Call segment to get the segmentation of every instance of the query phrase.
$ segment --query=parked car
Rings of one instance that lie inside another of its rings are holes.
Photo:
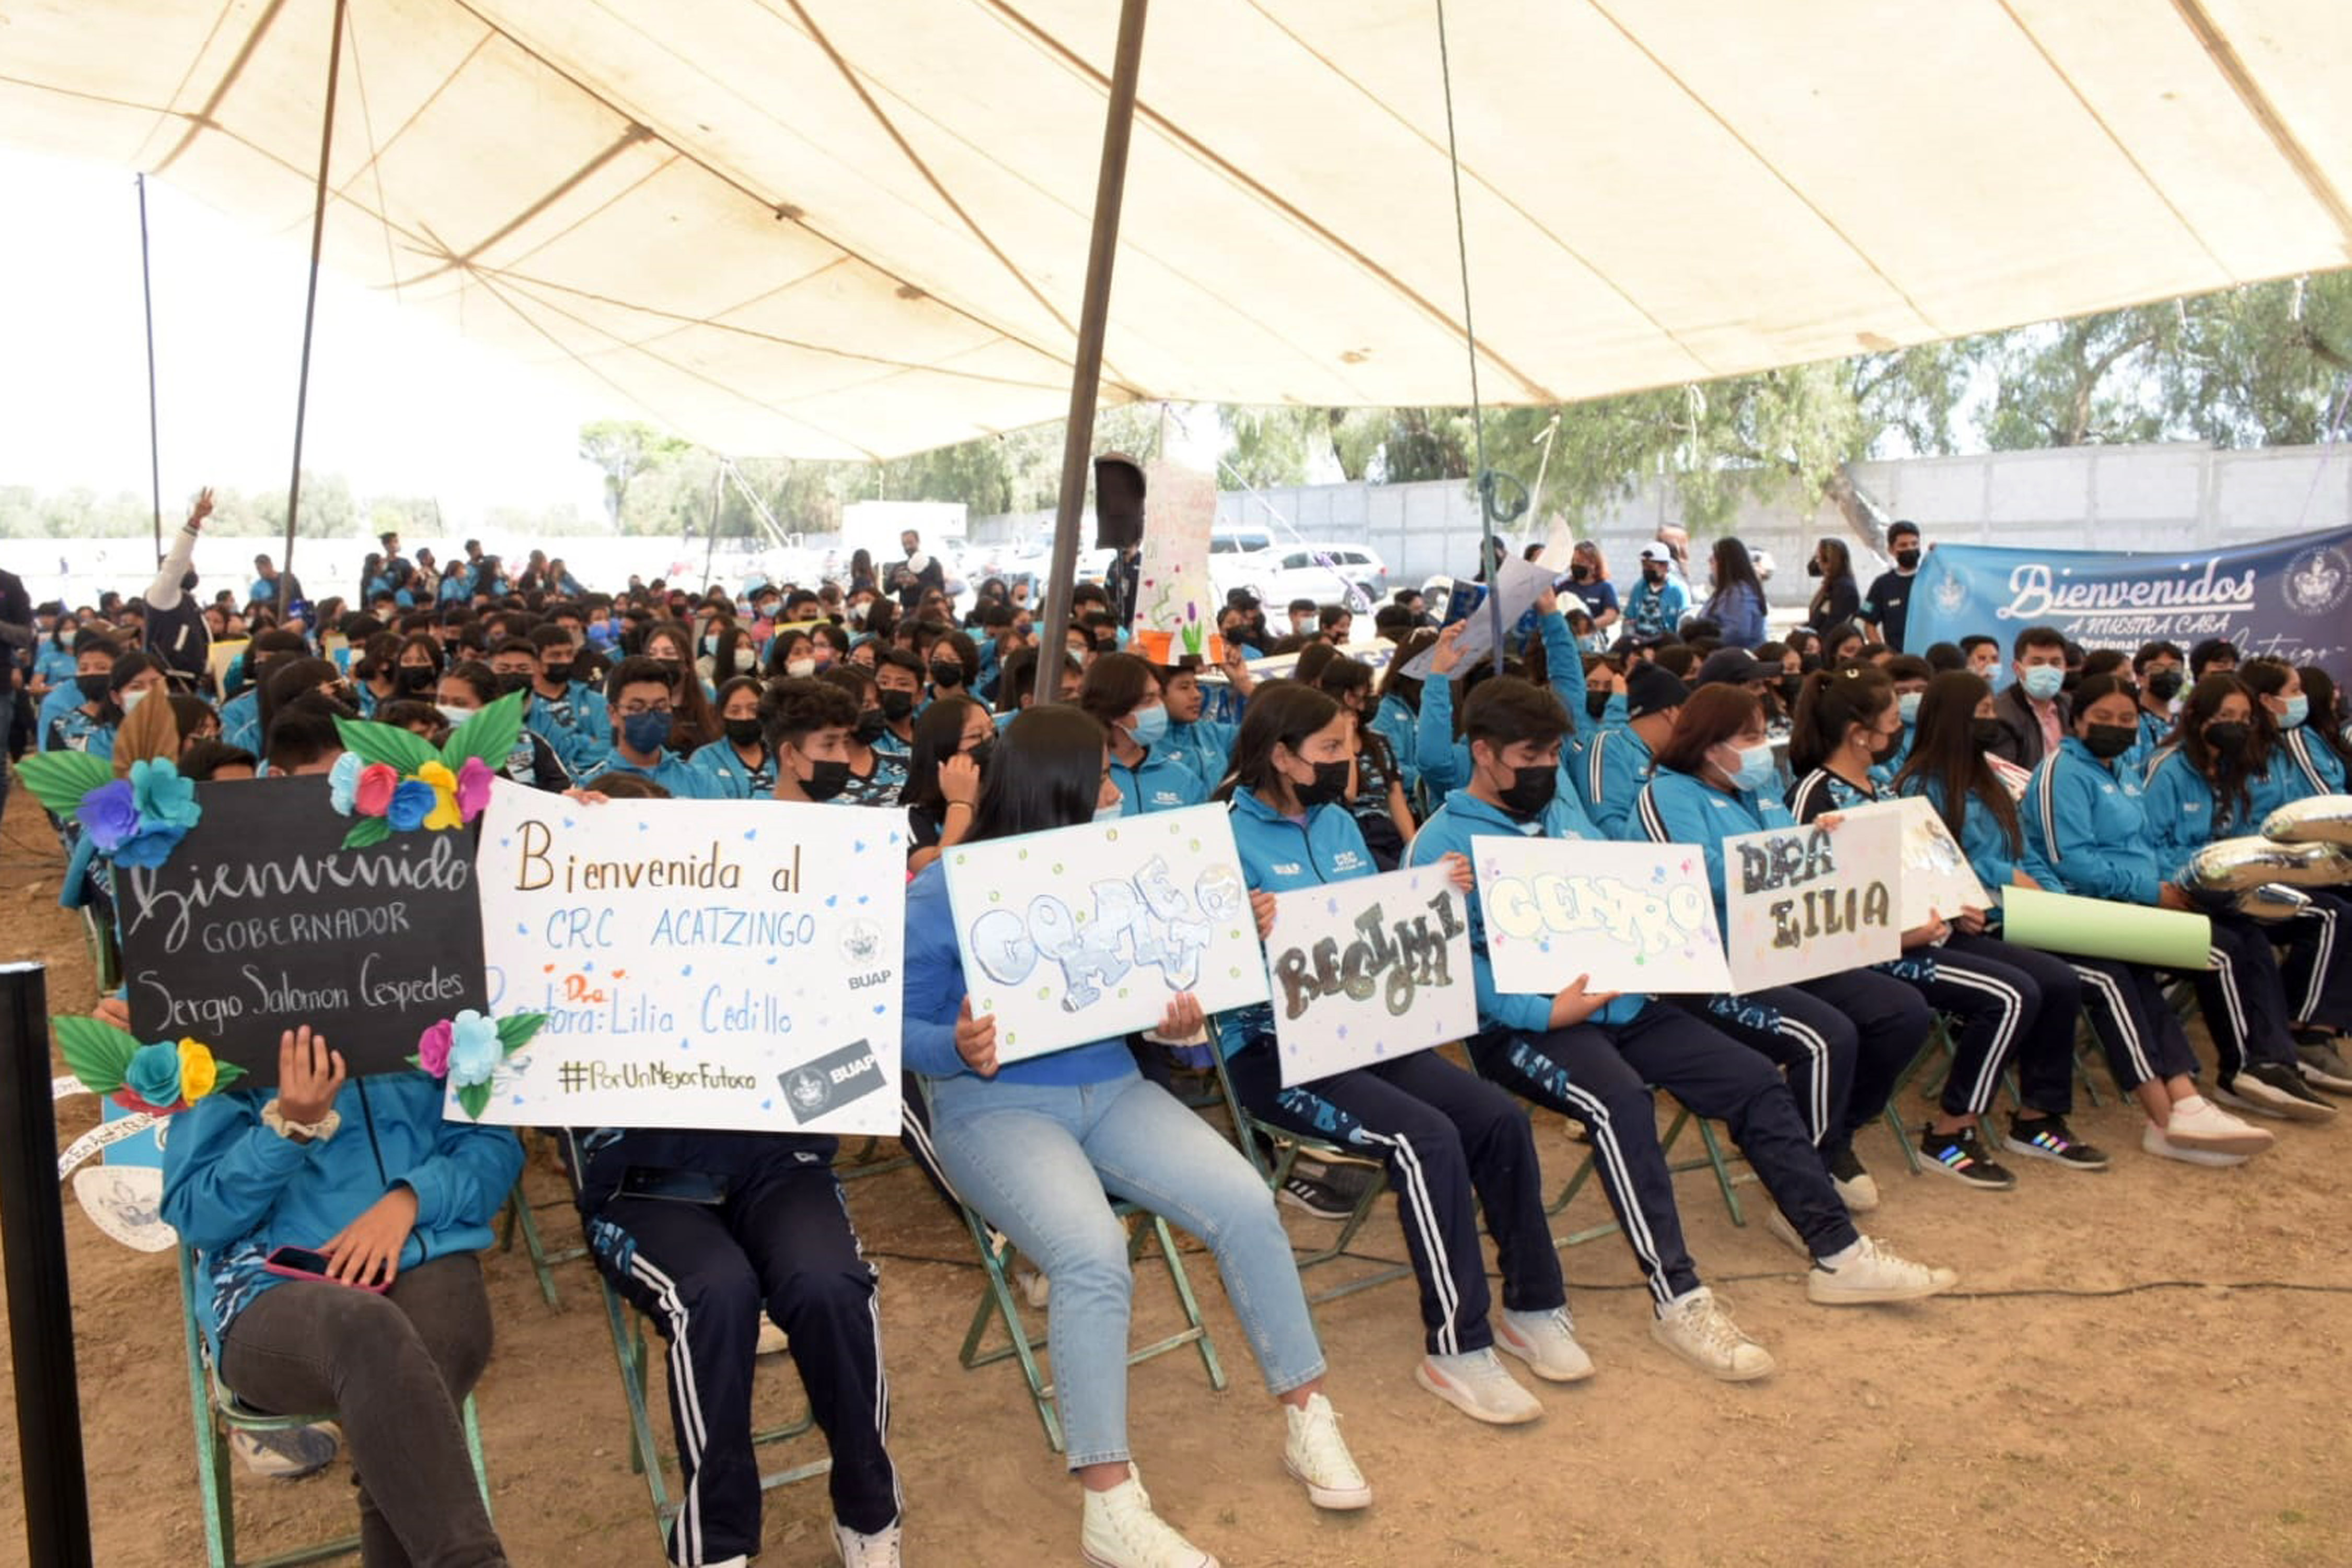
[[[1244,586],[1270,608],[1277,609],[1297,598],[1344,603],[1358,613],[1369,613],[1388,593],[1389,573],[1379,554],[1357,543],[1285,541],[1264,550],[1218,551],[1213,536],[1211,573],[1220,591]]]

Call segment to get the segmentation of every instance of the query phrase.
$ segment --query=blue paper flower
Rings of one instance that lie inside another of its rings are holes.
[[[127,780],[113,780],[87,793],[74,814],[99,849],[110,854],[139,830],[139,815],[132,786]]]
[[[181,1097],[181,1058],[176,1044],[170,1043],[145,1044],[131,1055],[123,1073],[124,1085],[147,1104],[160,1110],[177,1104]]]
[[[180,775],[174,763],[167,758],[136,761],[130,771],[130,781],[144,827],[169,826],[184,830],[194,826],[202,813],[195,800],[194,782]]]
[[[437,806],[438,797],[432,785],[417,778],[402,781],[394,791],[386,813],[386,818],[393,830],[405,832],[416,830]]]
[[[350,816],[353,813],[356,785],[366,761],[357,752],[346,751],[337,760],[331,770],[329,776],[331,806],[340,815]]]
[[[185,835],[186,829],[175,825],[149,823],[142,817],[141,830],[123,842],[111,852],[116,865],[152,868],[162,866]]]
[[[499,1061],[503,1059],[504,1050],[492,1020],[469,1008],[459,1012],[451,1022],[451,1041],[447,1060],[447,1081],[460,1087],[488,1082]]]

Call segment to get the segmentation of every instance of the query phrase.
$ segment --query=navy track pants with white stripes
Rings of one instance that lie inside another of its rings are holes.
[[[626,1299],[649,1316],[669,1344],[667,1378],[684,1484],[682,1507],[671,1531],[670,1556],[685,1568],[761,1551],[761,1473],[751,1443],[754,1350],[762,1312],[782,1327],[816,1422],[830,1445],[832,1503],[837,1521],[856,1531],[877,1531],[898,1517],[898,1480],[886,1449],[888,1410],[875,1276],[863,1257],[831,1168],[779,1160],[737,1179],[723,1204],[709,1205],[648,1198],[614,1197],[592,1218],[587,1228],[594,1260]]]
[[[1509,1092],[1426,1050],[1284,1089],[1273,1039],[1263,1036],[1228,1059],[1235,1094],[1248,1112],[1271,1124],[1332,1142],[1384,1163],[1418,1283],[1427,1351],[1433,1354],[1463,1353],[1491,1346],[1490,1298],[1477,1223],[1479,1207],[1496,1241],[1506,1308],[1538,1313],[1565,1304],[1562,1275],[1545,1214],[1539,1163],[1528,1115]]]
[[[1948,1116],[1982,1115],[1990,1109],[2003,1067],[2013,1060],[2020,1073],[2020,1096],[2026,1107],[2060,1116],[2071,1112],[2074,1039],[2082,996],[2081,982],[2064,959],[2010,944],[1991,935],[1956,932],[1934,953],[1937,979],[1917,987],[1928,1005],[1954,1018],[1952,1065],[1937,1103]]]

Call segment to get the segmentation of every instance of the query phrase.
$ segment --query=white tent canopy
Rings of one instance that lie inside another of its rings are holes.
[[[2352,4],[2318,0],[1456,0],[1447,8],[1483,389],[1490,402],[1568,400],[1904,344],[2352,263]],[[1076,0],[351,0],[330,176],[327,263],[723,450],[826,458],[891,456],[1059,416],[1067,397],[1117,5]],[[1469,393],[1433,0],[1161,0],[1148,27],[1104,368],[1105,396],[1350,405],[1463,403]],[[331,0],[17,0],[0,26],[0,139],[144,169],[254,224],[308,237],[326,82]]]

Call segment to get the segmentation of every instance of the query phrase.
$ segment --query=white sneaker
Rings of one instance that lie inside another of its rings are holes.
[[[1958,1272],[1948,1268],[1924,1266],[1910,1262],[1867,1236],[1861,1236],[1852,1247],[1830,1258],[1816,1259],[1807,1278],[1807,1296],[1813,1303],[1830,1305],[1886,1303],[1920,1300],[1943,1292],[1958,1281]]]
[[[879,1531],[868,1534],[856,1531],[835,1521],[833,1531],[836,1551],[845,1568],[901,1568],[901,1525],[895,1521]]]
[[[1749,1381],[1769,1374],[1777,1364],[1768,1351],[1748,1338],[1732,1320],[1727,1305],[1703,1286],[1660,1308],[1651,1329],[1653,1339],[1716,1378],[1731,1382]]]
[[[2283,1119],[2292,1115],[2298,1103],[2294,1098],[2257,1078],[2252,1072],[2241,1072],[2235,1078],[2217,1082],[2211,1091],[2211,1100],[2234,1110]]]
[[[1364,1509],[1371,1503],[1371,1490],[1349,1454],[1339,1429],[1339,1420],[1326,1396],[1317,1392],[1303,1408],[1285,1405],[1287,1432],[1284,1458],[1285,1469],[1303,1483],[1313,1505],[1331,1511]]]
[[[761,1356],[782,1353],[789,1349],[789,1339],[784,1330],[763,1315],[761,1321],[759,1332],[755,1345],[755,1355]]]
[[[2253,1127],[2200,1096],[2176,1102],[2167,1125],[2159,1131],[2161,1138],[2174,1146],[2216,1153],[2250,1155],[2266,1152],[2276,1141],[2269,1131]]]
[[[1215,1559],[1190,1543],[1154,1513],[1137,1470],[1130,1464],[1129,1479],[1107,1492],[1084,1489],[1081,1549],[1085,1561],[1097,1568],[1219,1568]]]
[[[2141,1143],[2144,1152],[2156,1156],[2208,1167],[2227,1167],[2246,1163],[2251,1156],[2243,1153],[2232,1153],[2195,1147],[2169,1139],[2165,1132],[2151,1124],[2144,1124]]]
[[[1539,1402],[1511,1377],[1492,1348],[1469,1352],[1425,1356],[1414,1372],[1415,1380],[1422,1386],[1479,1421],[1498,1425],[1521,1424],[1537,1420],[1543,1413]]]
[[[1766,1231],[1810,1263],[1811,1257],[1810,1247],[1795,1230],[1793,1226],[1777,1206],[1767,1207],[1764,1223]]]
[[[298,1479],[320,1471],[334,1461],[340,1451],[340,1428],[331,1421],[282,1429],[232,1428],[228,1446],[247,1468],[255,1474],[278,1479]]]
[[[1531,1313],[1505,1310],[1495,1322],[1496,1347],[1525,1361],[1538,1376],[1549,1382],[1569,1383],[1590,1378],[1595,1370],[1591,1360],[1574,1337],[1572,1319],[1565,1308]]]

